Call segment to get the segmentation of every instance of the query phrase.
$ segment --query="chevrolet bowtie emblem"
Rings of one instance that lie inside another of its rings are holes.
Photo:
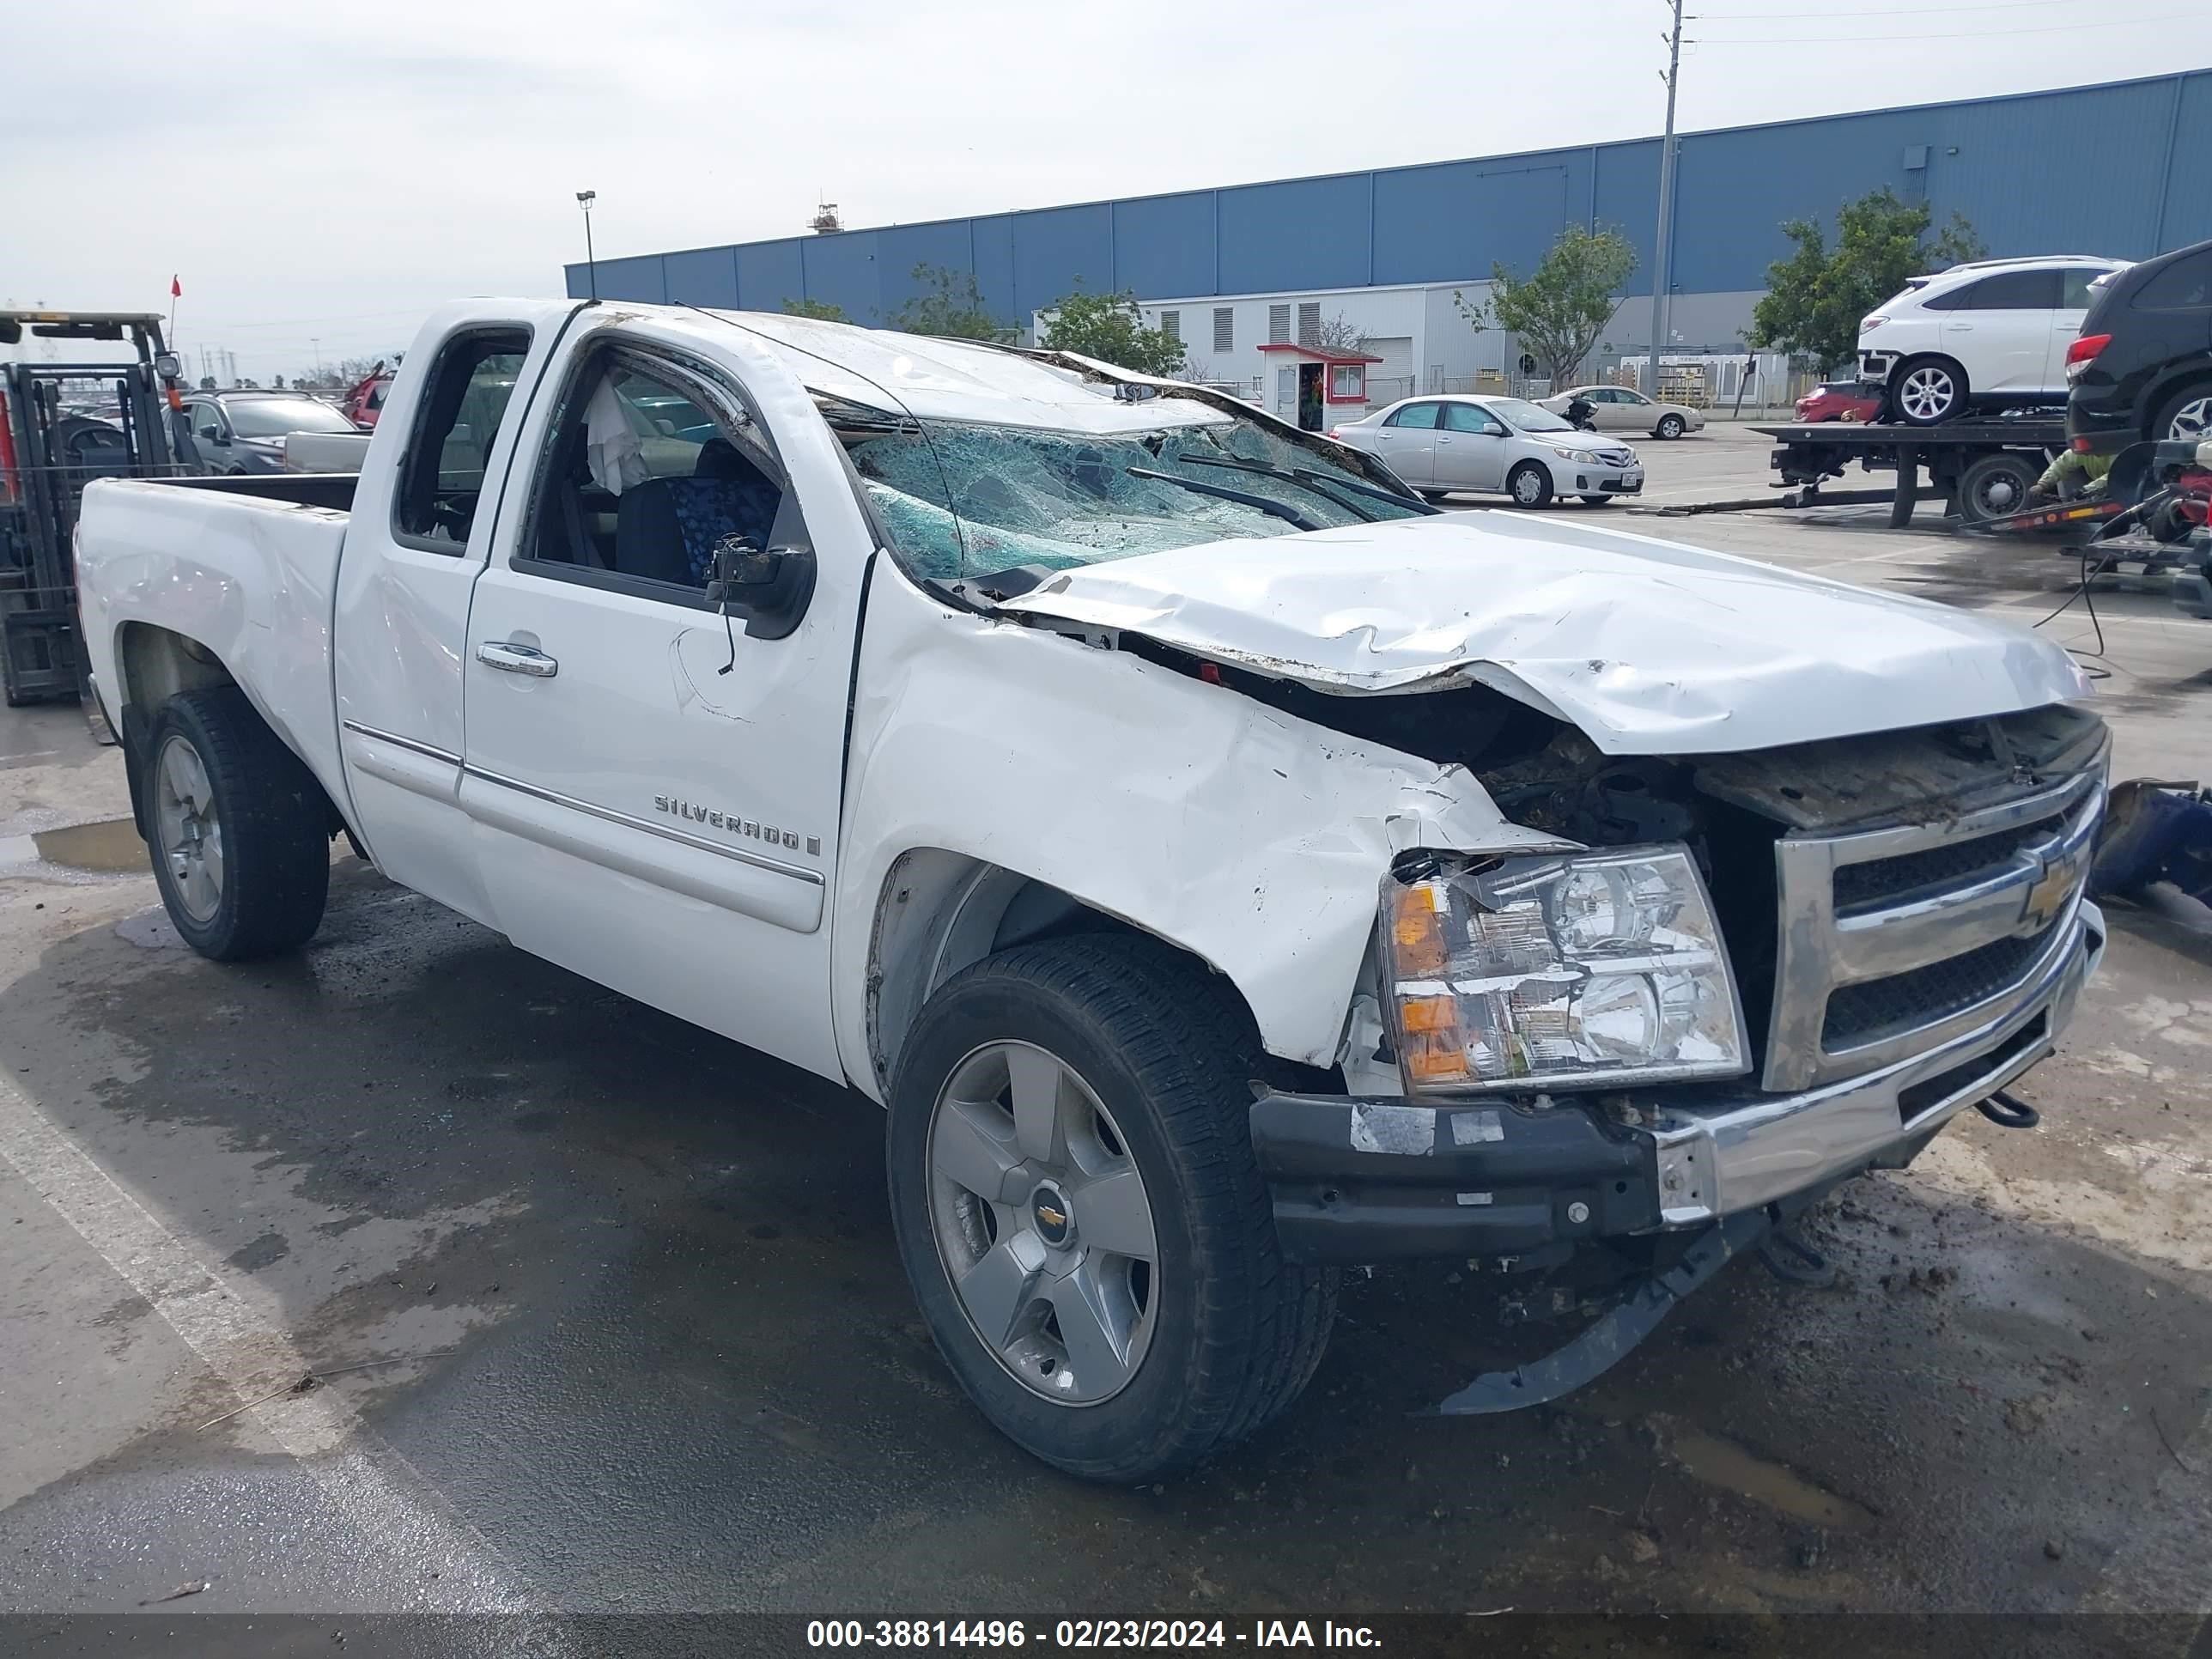
[[[1066,1219],[1065,1213],[1041,1202],[1037,1207],[1037,1215],[1050,1226],[1058,1227],[1064,1225]]]
[[[2079,883],[2081,875],[2077,860],[2068,857],[2045,861],[2040,878],[2028,892],[2021,920],[2039,927],[2053,920]]]

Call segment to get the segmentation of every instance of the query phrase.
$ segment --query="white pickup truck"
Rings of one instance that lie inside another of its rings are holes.
[[[87,491],[78,553],[84,633],[169,915],[191,945],[221,961],[299,947],[317,931],[337,835],[383,872],[554,963],[882,1102],[897,1247],[945,1359],[988,1418],[1034,1454],[1085,1476],[1149,1480],[1264,1423],[1294,1400],[1323,1352],[1340,1266],[1415,1256],[1473,1258],[1504,1287],[1602,1282],[1594,1324],[1545,1358],[1474,1382],[1446,1409],[1484,1411],[1554,1396],[1611,1364],[1681,1294],[1842,1178],[1905,1163],[1966,1106],[2017,1119],[1996,1097],[2052,1048],[2105,942],[2081,875],[2103,800],[2107,738],[2063,650],[1972,616],[1576,521],[1514,512],[1438,514],[1377,463],[1223,396],[1061,356],[769,316],[610,303],[471,301],[437,313],[409,352],[358,477],[98,482]]]

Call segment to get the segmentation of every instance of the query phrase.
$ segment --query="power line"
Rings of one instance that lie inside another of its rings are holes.
[[[1748,21],[1769,22],[1803,18],[1817,21],[1850,17],[1909,17],[1929,13],[1975,12],[2063,6],[2078,7],[2079,0],[1996,0],[1992,3],[1850,10],[1813,9],[1778,12],[1739,12],[1693,14],[1690,21]]]
[[[1990,38],[1990,31],[1984,29],[1951,33],[1879,34],[1862,33],[1826,36],[1747,37],[1715,40],[1700,38],[1685,44],[1723,46],[1784,44],[1791,45],[1845,44]],[[2132,26],[2185,18],[2202,19],[2206,14],[2200,10],[2191,10],[2085,22],[2002,31],[2004,36],[2053,33],[2105,32],[2115,26]]]

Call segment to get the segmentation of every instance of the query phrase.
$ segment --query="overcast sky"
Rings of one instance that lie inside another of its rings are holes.
[[[403,347],[430,304],[463,294],[558,294],[562,264],[583,255],[575,190],[593,187],[601,257],[793,234],[825,197],[855,226],[1644,136],[1662,125],[1663,0],[1279,0],[1230,6],[1068,6],[1045,0],[747,0],[744,3],[364,0],[342,5],[198,0],[107,0],[92,28],[76,5],[9,6],[0,128],[0,303],[165,309],[171,271],[181,275],[180,343],[230,347],[241,374],[264,378],[326,359]],[[2212,6],[2201,0],[1692,0],[1679,123],[1686,130],[2051,87],[2212,64]]]

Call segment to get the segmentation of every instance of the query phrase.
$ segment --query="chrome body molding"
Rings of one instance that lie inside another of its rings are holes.
[[[739,847],[680,830],[665,823],[640,817],[483,769],[464,765],[464,775],[611,823],[785,876],[820,889],[826,884],[821,872]]]
[[[462,757],[417,740],[370,726],[351,720],[344,720],[341,723],[345,731],[459,769],[464,763]]]

